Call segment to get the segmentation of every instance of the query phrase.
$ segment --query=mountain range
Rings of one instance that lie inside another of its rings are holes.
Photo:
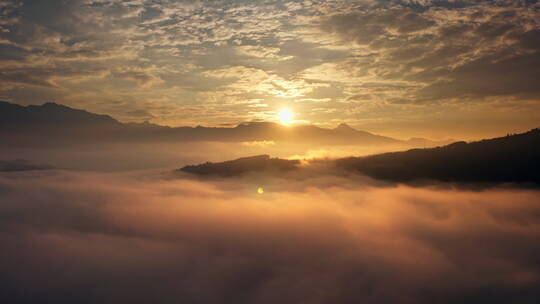
[[[273,141],[303,143],[377,146],[390,145],[407,147],[432,146],[442,145],[449,142],[435,142],[425,139],[417,138],[405,141],[361,131],[344,124],[332,129],[323,128],[312,125],[303,125],[285,126],[271,122],[251,122],[241,123],[234,127],[173,127],[161,126],[149,123],[122,123],[107,115],[101,115],[82,110],[72,108],[52,102],[36,105],[23,106],[7,102],[0,101],[0,140],[12,146],[56,145],[104,142],[173,142],[206,141],[238,142],[253,141]]]
[[[464,142],[457,142],[441,147],[422,149],[413,149],[408,151],[387,153],[361,157],[350,157],[325,161],[331,172],[345,172],[358,173],[375,179],[395,182],[408,183],[423,181],[431,181],[472,184],[511,183],[529,184],[540,187],[540,128],[523,133],[510,135],[503,137],[468,143]],[[178,170],[189,173],[206,176],[220,176],[224,177],[237,176],[254,173],[276,173],[276,168],[281,168],[280,172],[301,169],[298,161],[272,158],[266,155],[262,155],[218,163],[206,163],[194,166],[187,166]]]

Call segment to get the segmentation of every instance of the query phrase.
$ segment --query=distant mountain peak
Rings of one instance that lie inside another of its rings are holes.
[[[63,105],[59,104],[55,102],[49,101],[50,102],[46,102],[41,105],[44,106],[51,106],[62,107],[66,107]]]
[[[54,109],[73,110],[77,110],[61,104],[54,102],[46,102],[41,105],[42,106],[37,105],[34,107],[40,107],[46,109]]]
[[[96,114],[83,110],[73,108],[53,102],[46,102],[40,105],[32,105],[24,106],[16,104],[6,103],[0,104],[4,108],[0,112],[0,123],[5,124],[24,126],[34,128],[34,127],[41,128],[45,126],[68,126],[71,128],[75,126],[89,125],[108,124],[121,125],[118,121],[107,115]]]
[[[20,136],[20,142],[26,144],[27,138],[35,138],[38,131],[44,142],[67,142],[76,140],[82,142],[115,141],[121,140],[132,141],[233,141],[237,142],[254,141],[273,141],[301,143],[360,145],[372,146],[377,145],[396,144],[411,145],[409,143],[355,129],[344,122],[334,129],[305,124],[294,124],[290,126],[285,126],[275,122],[263,121],[244,122],[232,127],[206,127],[202,126],[192,127],[170,127],[155,125],[149,122],[139,123],[122,123],[107,115],[103,115],[69,107],[51,101],[40,105],[23,106],[6,102],[0,102],[0,135],[9,136],[15,131],[20,133],[25,132],[33,136]],[[98,128],[103,131],[97,132]]]
[[[346,131],[358,131],[347,124],[346,123],[342,123],[338,125],[335,129],[335,130]]]

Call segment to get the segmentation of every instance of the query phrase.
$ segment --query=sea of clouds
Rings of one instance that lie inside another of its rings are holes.
[[[379,184],[365,178],[327,174],[276,177],[254,176],[243,178],[206,180],[151,171],[122,173],[107,173],[52,170],[0,173],[0,298],[6,303],[336,303],[538,303],[540,291],[540,192],[526,189],[493,188],[476,191],[437,186],[425,187]],[[264,194],[257,194],[258,187],[264,188]]]

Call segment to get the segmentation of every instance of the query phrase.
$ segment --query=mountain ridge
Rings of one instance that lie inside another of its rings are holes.
[[[333,129],[327,129],[312,125],[305,125],[285,126],[272,122],[244,122],[232,127],[208,127],[202,126],[192,127],[188,126],[174,127],[156,125],[148,122],[140,123],[123,123],[108,115],[97,114],[84,110],[73,108],[53,102],[48,102],[41,105],[33,105],[23,106],[7,102],[0,101],[0,133],[0,137],[7,139],[14,145],[20,144],[25,145],[41,141],[45,144],[48,140],[52,143],[61,143],[96,142],[103,141],[107,142],[160,141],[172,142],[195,141],[222,141],[227,142],[266,141],[301,142],[325,144],[380,145],[398,145],[413,146],[413,143],[355,129],[344,123]],[[426,139],[421,140],[431,146],[443,144],[447,142],[433,142]]]
[[[337,167],[367,175],[373,178],[401,182],[409,182],[415,180],[436,180],[446,182],[532,182],[540,185],[540,128],[536,128],[526,132],[467,143],[462,141],[439,147],[424,149],[412,149],[407,151],[391,152],[362,157],[353,157],[343,158],[336,161]]]
[[[540,186],[540,127],[524,133],[510,135],[467,143],[462,141],[440,147],[423,149],[413,149],[406,151],[384,153],[360,157],[350,157],[321,161],[328,165],[328,171],[322,171],[324,175],[330,172],[341,173],[345,172],[358,173],[379,180],[402,183],[433,182],[445,182],[465,184],[516,183]],[[290,171],[298,167],[298,162],[290,163],[283,159],[273,158],[262,156],[246,157],[229,161],[214,163],[209,162],[197,165],[186,166],[178,170],[195,175],[228,177],[239,176],[250,173],[271,174],[272,163],[282,161]]]

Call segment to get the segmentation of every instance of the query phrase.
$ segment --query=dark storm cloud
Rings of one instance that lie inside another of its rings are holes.
[[[5,301],[12,303],[50,302],[59,303],[101,303],[105,302],[154,303],[343,303],[434,303],[530,303],[539,297],[540,274],[538,237],[540,196],[538,192],[518,190],[494,190],[478,192],[391,187],[379,188],[371,186],[360,179],[346,179],[332,176],[302,179],[231,180],[209,183],[187,180],[167,180],[141,176],[67,172],[4,173],[0,178],[0,293]],[[254,193],[258,186],[265,186],[264,196]]]

